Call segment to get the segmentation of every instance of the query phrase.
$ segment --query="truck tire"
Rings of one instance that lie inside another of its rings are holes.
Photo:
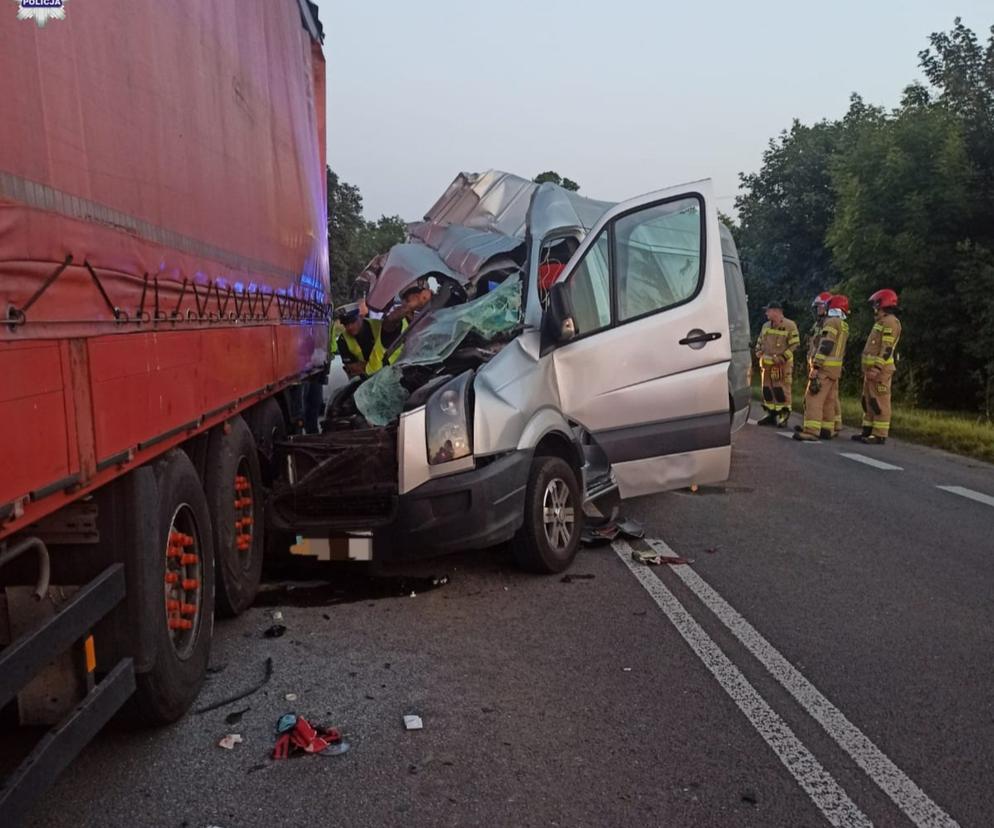
[[[512,541],[512,550],[517,563],[523,570],[543,574],[552,574],[561,572],[568,568],[576,556],[582,532],[583,512],[577,473],[571,465],[562,458],[554,456],[535,456],[530,473],[526,493],[523,525]]]
[[[150,669],[136,676],[135,706],[141,719],[150,724],[163,724],[176,721],[188,710],[201,689],[209,659],[213,627],[214,601],[214,562],[211,521],[202,485],[192,463],[184,452],[174,449],[154,464],[158,498],[156,503],[148,503],[146,508],[157,511],[156,536],[144,563],[147,579],[159,599],[144,602],[141,609],[151,633],[154,656]],[[153,585],[166,583],[165,598]]]
[[[239,615],[252,604],[258,591],[263,561],[263,488],[256,443],[246,423],[240,416],[235,416],[226,426],[212,429],[208,446],[204,486],[212,523],[217,593],[216,606],[220,614],[230,617]]]

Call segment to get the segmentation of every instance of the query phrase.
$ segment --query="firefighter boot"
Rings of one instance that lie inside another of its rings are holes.
[[[803,442],[818,442],[819,438],[813,435],[803,431],[798,431],[793,434],[793,440]]]
[[[861,434],[853,435],[851,437],[852,440],[858,442],[864,442],[866,438],[870,437],[872,432],[872,426],[867,426],[863,425]]]
[[[834,431],[830,428],[824,428],[824,427],[820,429],[820,439],[825,440],[829,440],[834,439],[835,435]]]
[[[789,423],[791,413],[789,409],[783,409],[776,413],[776,424],[778,428],[786,427]]]
[[[776,425],[777,421],[776,412],[772,410],[763,408],[766,413],[762,418],[757,421],[757,425],[762,426],[771,426]]]
[[[859,441],[868,445],[882,445],[886,443],[886,438],[870,434],[866,436],[859,436]]]

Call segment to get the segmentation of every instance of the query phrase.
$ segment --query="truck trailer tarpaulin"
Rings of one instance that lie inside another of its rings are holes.
[[[25,524],[4,511],[16,510],[33,519],[57,505],[61,496],[43,505],[31,494],[69,480],[77,491],[95,478],[102,463],[249,394],[306,372],[325,351],[328,278],[324,114],[324,62],[315,15],[299,0],[178,0],[169,3],[128,0],[88,0],[65,4],[65,17],[40,27],[7,9],[0,17],[0,285],[0,418],[5,430],[1,446],[0,537]]]

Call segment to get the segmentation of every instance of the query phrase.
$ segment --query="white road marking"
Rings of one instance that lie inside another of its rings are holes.
[[[898,466],[875,459],[862,454],[846,452],[840,452],[840,456],[848,459],[853,460],[878,469],[891,471],[898,470],[903,470],[903,467]]]
[[[994,506],[994,497],[964,487],[956,486],[938,485],[937,488],[990,506]]]
[[[872,826],[872,823],[780,717],[759,694],[741,672],[685,609],[650,568],[634,562],[631,557],[631,547],[623,541],[616,541],[613,545],[617,554],[673,624],[681,635],[822,813],[832,826]]]
[[[930,828],[957,826],[956,822],[946,813],[808,680],[746,620],[739,614],[690,566],[678,566],[671,569],[701,601],[709,608],[768,671],[822,727],[825,731],[891,799],[917,827]],[[651,547],[662,555],[676,555],[663,541],[647,540]]]

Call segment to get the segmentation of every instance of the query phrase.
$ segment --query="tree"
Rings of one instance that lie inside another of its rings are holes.
[[[901,295],[902,315],[907,334],[899,347],[904,361],[897,381],[907,396],[924,403],[962,403],[963,375],[972,360],[965,351],[964,318],[954,275],[962,260],[959,249],[971,210],[967,195],[972,173],[959,120],[944,107],[923,103],[917,91],[905,96],[905,106],[884,118],[864,119],[832,164],[832,184],[837,198],[834,216],[826,238],[836,268],[844,277],[843,290],[858,300],[853,321],[853,342],[862,342],[873,322],[864,298],[881,287],[893,288]]]
[[[342,181],[329,167],[327,171],[328,211],[328,240],[332,298],[336,304],[348,301],[351,284],[366,262],[358,248],[358,240],[366,224],[362,215],[362,198],[358,188]]]
[[[552,183],[562,187],[567,190],[575,192],[580,190],[580,185],[571,179],[562,177],[556,171],[547,171],[539,174],[532,180],[536,183]]]
[[[378,254],[389,250],[393,245],[404,241],[406,237],[406,223],[398,216],[382,216],[377,221],[365,220],[362,214],[362,197],[358,187],[344,182],[329,167],[328,172],[328,208],[329,214],[328,229],[332,300],[338,305],[352,301],[352,286],[355,279],[371,259]]]
[[[823,121],[808,127],[795,120],[790,129],[768,143],[759,172],[739,175],[744,192],[736,200],[740,228],[736,239],[743,262],[747,288],[758,323],[758,309],[774,298],[785,302],[791,312],[807,309],[813,296],[835,284],[840,278],[825,243],[825,235],[834,215],[835,203],[830,170],[830,161],[839,143],[844,126],[840,123]]]

